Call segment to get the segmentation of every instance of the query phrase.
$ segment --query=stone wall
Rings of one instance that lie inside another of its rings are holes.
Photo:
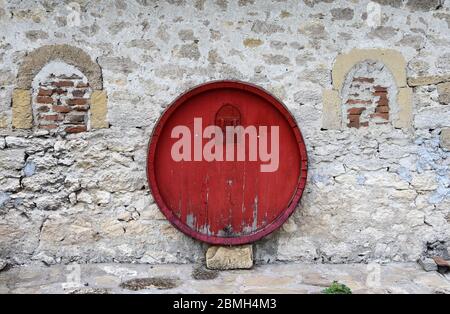
[[[258,263],[296,261],[335,263],[381,261],[413,261],[424,254],[447,254],[450,244],[450,0],[306,1],[258,0],[77,1],[66,4],[60,1],[0,1],[0,222],[0,257],[13,264],[37,261],[46,263],[95,262],[185,263],[202,260],[207,246],[191,239],[174,229],[160,213],[149,191],[145,173],[147,144],[153,127],[162,112],[178,94],[198,84],[215,79],[237,79],[260,85],[281,99],[296,118],[307,145],[310,169],[306,190],[296,212],[281,229],[255,244],[254,253]],[[88,111],[69,122],[79,133],[66,132],[66,122],[79,105]],[[86,83],[86,95],[66,85],[59,95],[59,82]],[[41,120],[56,121],[54,129],[42,128]],[[52,114],[40,116],[41,102]],[[60,63],[55,69],[47,66],[53,62]],[[53,85],[40,89],[39,84]]]

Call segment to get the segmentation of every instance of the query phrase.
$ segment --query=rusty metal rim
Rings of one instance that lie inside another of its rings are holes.
[[[210,244],[221,245],[237,245],[250,243],[258,240],[266,236],[276,230],[291,216],[300,200],[307,181],[307,153],[303,138],[299,128],[295,120],[285,105],[274,96],[260,87],[250,83],[234,80],[220,80],[216,81],[211,81],[196,86],[188,90],[175,99],[166,109],[162,114],[156,123],[153,130],[148,144],[147,167],[147,177],[150,189],[155,201],[164,215],[174,227],[193,238]],[[203,92],[221,88],[233,88],[248,91],[261,97],[278,109],[283,116],[290,124],[297,140],[300,157],[300,173],[297,187],[288,206],[274,221],[252,234],[233,237],[222,237],[203,234],[192,229],[180,220],[165,203],[159,191],[153,166],[155,158],[157,144],[159,139],[159,135],[163,128],[166,122],[174,111],[188,99]]]

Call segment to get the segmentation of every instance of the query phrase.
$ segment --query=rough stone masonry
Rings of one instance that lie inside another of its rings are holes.
[[[261,0],[73,1],[0,1],[0,258],[11,264],[89,262],[185,263],[201,261],[207,247],[177,231],[160,213],[150,194],[145,175],[147,142],[158,117],[178,94],[198,84],[215,79],[238,79],[256,84],[275,94],[290,110],[301,128],[308,149],[309,163],[308,183],[302,200],[294,214],[281,229],[253,245],[256,263],[304,261],[329,263],[407,261],[434,255],[449,257],[450,238],[450,0],[306,1]]]

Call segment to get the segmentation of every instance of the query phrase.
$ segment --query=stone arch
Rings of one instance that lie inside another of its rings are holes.
[[[323,97],[323,129],[340,129],[344,127],[342,111],[342,89],[349,73],[355,65],[359,64],[368,60],[372,60],[384,64],[393,77],[397,92],[396,99],[396,103],[398,106],[398,114],[392,122],[393,126],[397,128],[410,128],[412,123],[412,90],[407,86],[406,79],[406,62],[402,55],[397,51],[390,49],[352,49],[349,53],[340,55],[336,59],[332,71],[332,89],[324,90]]]
[[[101,68],[97,63],[93,61],[88,54],[79,48],[67,45],[47,45],[36,49],[26,55],[19,69],[16,81],[16,86],[13,92],[12,99],[12,124],[13,128],[22,129],[31,129],[33,126],[33,96],[33,81],[45,66],[53,62],[57,61],[76,68],[86,77],[88,85],[92,90],[87,100],[89,103],[89,119],[91,128],[107,128],[109,125],[106,119],[107,109],[107,97],[106,93],[103,89]],[[85,128],[78,128],[76,132],[84,132]],[[48,98],[49,105],[53,105],[52,104]],[[52,94],[51,97],[57,100]]]
[[[63,45],[48,45],[38,48],[26,55],[19,69],[16,82],[16,88],[23,89],[30,89],[34,78],[46,64],[54,60],[59,60],[73,66],[77,67],[88,79],[92,88],[95,90],[102,90],[102,74],[100,66],[91,60],[90,56],[80,48],[71,46],[65,44]]]

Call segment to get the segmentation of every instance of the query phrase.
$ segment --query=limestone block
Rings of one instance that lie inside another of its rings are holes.
[[[323,95],[323,101],[322,124],[323,129],[340,129],[341,125],[341,100],[337,91],[333,90],[324,90]]]
[[[436,174],[431,171],[427,171],[419,174],[414,174],[411,181],[411,185],[417,190],[422,191],[432,191],[438,188],[438,183],[436,179]]]
[[[397,101],[399,108],[399,113],[398,120],[394,122],[394,126],[398,128],[410,128],[412,125],[412,89],[407,87],[399,88],[398,92]]]
[[[450,128],[445,128],[447,129],[442,129],[440,136],[440,146],[445,149],[450,151]]]
[[[91,128],[95,129],[104,128],[108,128],[109,125],[107,121],[107,96],[106,91],[102,90],[93,90],[91,97],[91,105],[90,109],[91,115]]]
[[[12,122],[13,128],[24,129],[28,129],[32,128],[32,115],[31,98],[31,94],[30,90],[18,89],[14,89],[12,97]]]
[[[231,247],[219,246],[213,246],[209,247],[206,253],[206,264],[208,268],[213,269],[223,270],[234,269],[250,269],[253,265],[253,252],[252,245],[245,245],[241,246],[235,246]]]
[[[445,104],[450,104],[450,82],[448,82],[446,83],[438,84],[437,87],[438,92],[439,96],[439,102]]]
[[[0,128],[7,128],[8,126],[8,117],[6,115],[2,115],[1,117],[0,115]]]
[[[408,85],[412,87],[418,86],[429,85],[433,85],[441,83],[450,81],[450,75],[432,75],[430,76],[412,77],[408,78]]]

